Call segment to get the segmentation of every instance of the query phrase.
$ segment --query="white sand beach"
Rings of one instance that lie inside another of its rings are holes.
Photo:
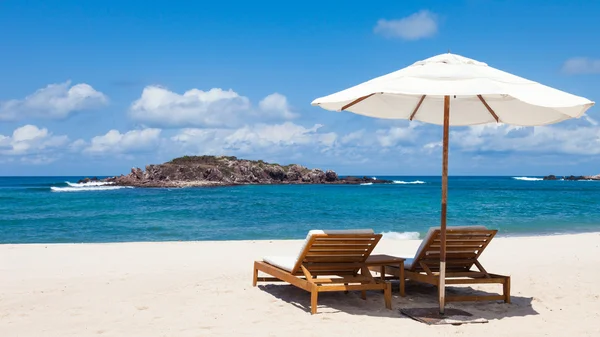
[[[395,287],[392,311],[384,309],[382,293],[371,292],[364,302],[357,293],[326,293],[319,296],[319,314],[312,316],[308,310],[310,294],[287,285],[251,286],[253,260],[265,255],[296,254],[300,241],[249,241],[142,243],[0,245],[0,336],[61,336],[336,336],[362,336],[366,334],[408,336],[600,336],[600,233],[584,234],[538,237],[496,238],[480,258],[488,271],[512,275],[512,304],[490,302],[450,304],[449,307],[460,308],[489,319],[489,323],[457,326],[428,326],[402,316],[398,308],[436,306],[436,291],[433,287],[408,283],[406,298],[399,297]],[[383,239],[375,252],[411,257],[420,242]],[[500,290],[495,285],[478,289]]]

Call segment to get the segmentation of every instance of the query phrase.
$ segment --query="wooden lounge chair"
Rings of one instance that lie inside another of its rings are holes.
[[[478,260],[482,253],[496,234],[498,230],[489,230],[482,226],[469,226],[465,227],[448,227],[446,236],[447,244],[445,285],[491,284],[503,284],[503,295],[451,296],[446,296],[446,302],[469,301],[486,301],[501,300],[510,304],[510,277],[489,273]],[[440,228],[431,228],[412,259],[406,259],[405,263],[404,278],[411,280],[439,286]],[[386,273],[399,277],[400,274],[397,267],[386,267]],[[477,270],[471,270],[474,265]]]
[[[372,230],[333,230],[329,231],[311,230],[308,235],[297,257],[266,257],[254,263],[253,286],[256,286],[258,281],[265,282],[286,282],[311,293],[311,314],[315,314],[317,310],[317,301],[319,292],[340,291],[362,291],[362,299],[366,299],[366,290],[384,290],[385,307],[391,310],[391,284],[374,279],[365,263],[370,254],[381,238],[381,234],[374,234]],[[259,277],[259,271],[269,275],[273,277]]]

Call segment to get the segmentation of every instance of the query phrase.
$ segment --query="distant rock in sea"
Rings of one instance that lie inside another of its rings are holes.
[[[96,177],[91,177],[93,178],[85,178],[78,181],[79,184],[85,184],[93,182],[101,182],[102,180]]]
[[[600,173],[599,175],[589,176],[572,176],[574,175],[568,176],[558,177],[554,175],[549,175],[542,178],[545,180],[565,180],[569,181],[590,180],[600,180]]]
[[[95,178],[86,178],[79,181],[81,183],[96,181],[110,182],[119,186],[150,187],[189,187],[212,186],[224,186],[250,184],[260,184],[264,185],[275,184],[366,184],[370,183],[379,184],[392,183],[392,181],[363,177],[338,177],[337,173],[331,170],[311,169],[295,164],[282,166],[278,164],[268,163],[261,160],[256,161],[240,159],[232,156],[184,156],[159,165],[147,165],[144,171],[139,168],[133,168],[129,174],[99,180]]]

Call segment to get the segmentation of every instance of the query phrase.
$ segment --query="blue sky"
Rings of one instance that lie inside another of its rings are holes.
[[[247,158],[333,169],[343,174],[439,175],[441,155],[434,144],[441,139],[441,127],[408,122],[375,120],[347,113],[334,113],[310,106],[312,100],[406,66],[425,58],[449,51],[488,63],[492,66],[596,101],[600,100],[600,45],[596,43],[600,3],[593,1],[379,1],[376,6],[361,2],[307,1],[290,5],[278,1],[209,3],[194,1],[54,1],[9,1],[0,1],[0,75],[0,175],[111,175],[127,173],[131,167],[159,163],[184,154],[224,154]],[[505,126],[454,128],[451,137],[450,174],[493,175],[600,174],[600,132],[598,108],[594,106],[585,118],[536,129],[513,130]]]

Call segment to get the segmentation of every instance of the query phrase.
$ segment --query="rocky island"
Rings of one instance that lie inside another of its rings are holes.
[[[543,177],[543,180],[565,180],[569,181],[588,180],[600,180],[600,173],[599,175],[589,176],[576,176],[572,175],[570,176],[558,177],[554,175],[551,175]]]
[[[233,156],[184,156],[162,164],[146,166],[145,170],[138,168],[133,168],[129,174],[102,179],[92,178],[86,178],[79,181],[79,183],[86,183],[96,181],[108,182],[120,186],[147,187],[189,187],[212,186],[226,186],[250,184],[337,184],[392,183],[392,181],[365,177],[338,177],[337,173],[331,170],[324,171],[320,169],[310,169],[297,164],[283,165],[258,161],[239,159]]]

